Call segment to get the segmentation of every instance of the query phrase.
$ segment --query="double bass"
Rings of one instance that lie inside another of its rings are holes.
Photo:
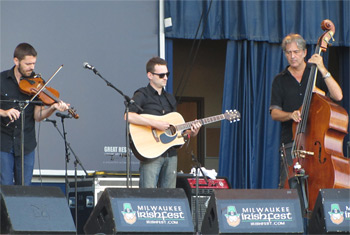
[[[315,86],[317,74],[317,66],[313,64],[310,74],[302,106],[300,107],[301,119],[299,123],[293,123],[293,134],[294,138],[291,153],[293,161],[292,165],[288,167],[288,179],[298,176],[303,176],[306,181],[304,187],[305,191],[304,198],[308,204],[305,209],[311,211],[313,210],[320,189],[331,188],[350,188],[350,160],[344,157],[343,152],[343,141],[347,131],[349,119],[348,114],[344,108],[334,102],[323,93]],[[335,32],[335,25],[328,19],[321,22],[321,28],[325,31],[318,40],[317,46],[315,52],[319,54],[326,51],[330,39],[332,39]]]

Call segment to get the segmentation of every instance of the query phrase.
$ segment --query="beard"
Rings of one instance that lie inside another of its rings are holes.
[[[29,70],[25,71],[23,67],[22,67],[20,63],[18,66],[18,71],[21,75],[23,78],[29,78],[34,76],[34,74],[33,70]]]

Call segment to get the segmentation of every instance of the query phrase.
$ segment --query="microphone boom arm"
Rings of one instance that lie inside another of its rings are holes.
[[[126,183],[127,188],[131,187],[132,186],[131,182],[130,169],[130,160],[131,156],[130,151],[130,133],[128,119],[129,108],[130,104],[134,104],[139,110],[143,111],[143,109],[133,100],[128,96],[123,93],[120,89],[116,88],[113,84],[108,81],[92,66],[86,62],[82,65],[84,65],[84,67],[90,69],[103,80],[105,81],[107,85],[115,90],[124,97],[125,101],[126,110],[125,113],[126,119],[125,117],[126,123],[126,151],[127,149],[126,156],[126,174],[127,178]]]

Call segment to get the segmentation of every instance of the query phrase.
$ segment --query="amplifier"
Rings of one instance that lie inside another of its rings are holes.
[[[202,221],[206,212],[211,195],[214,189],[218,190],[223,189],[230,189],[231,187],[226,177],[219,177],[215,179],[211,179],[207,178],[207,182],[202,176],[198,180],[198,197],[196,197],[196,177],[192,175],[184,175],[177,175],[177,183],[176,188],[183,188],[187,196],[192,214],[193,222],[195,225],[196,221],[196,211],[195,204],[198,199],[198,206],[197,210],[198,220],[198,228],[201,228]]]
[[[199,178],[198,181],[198,185],[200,189],[229,189],[230,187],[226,179],[225,178],[211,179],[207,178],[207,183],[204,178]],[[196,178],[187,178],[188,183],[191,188],[194,189],[196,188]]]

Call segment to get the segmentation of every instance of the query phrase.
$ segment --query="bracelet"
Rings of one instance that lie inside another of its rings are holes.
[[[331,76],[330,72],[327,72],[325,76],[323,76],[323,79],[327,79],[328,77],[332,77]]]

